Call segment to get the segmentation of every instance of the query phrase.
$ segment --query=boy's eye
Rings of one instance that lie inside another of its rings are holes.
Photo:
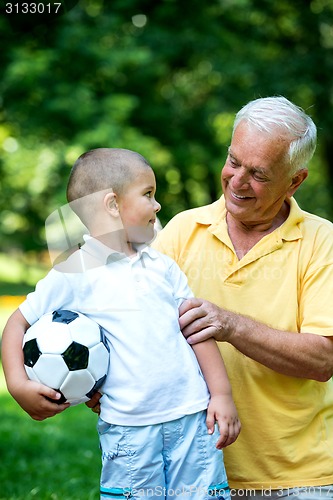
[[[145,196],[149,197],[149,199],[152,195],[152,191],[150,191],[146,193]]]

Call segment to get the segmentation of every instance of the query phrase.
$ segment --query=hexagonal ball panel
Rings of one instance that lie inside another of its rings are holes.
[[[76,342],[72,342],[67,349],[63,352],[62,356],[70,371],[81,370],[85,369],[88,365],[89,353],[89,349],[85,346]]]
[[[43,354],[36,363],[33,368],[34,373],[38,378],[40,382],[52,388],[56,389],[60,388],[68,373],[68,368],[64,360],[61,355],[55,354]]]

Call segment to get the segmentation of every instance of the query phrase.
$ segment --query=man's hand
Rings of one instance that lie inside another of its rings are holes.
[[[229,325],[232,315],[229,311],[225,311],[209,301],[197,298],[192,298],[184,301],[179,308],[180,317],[179,318],[180,329],[187,340],[189,344],[195,344],[206,340],[211,337],[213,337],[218,341],[227,341],[229,336]]]

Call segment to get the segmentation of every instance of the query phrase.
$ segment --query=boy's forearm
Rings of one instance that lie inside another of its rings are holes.
[[[192,346],[197,358],[208,387],[211,396],[231,394],[231,387],[223,360],[219,350],[214,339],[210,338],[210,339]]]
[[[26,380],[27,376],[24,367],[24,363],[22,345],[24,333],[30,325],[26,321],[19,309],[17,309],[10,317],[8,320],[2,335],[2,363],[8,389],[10,393],[15,392],[15,388],[22,380]]]
[[[29,325],[19,310],[16,310],[9,319],[3,332],[2,351],[2,355],[3,367],[9,392],[22,408],[35,420],[42,420],[53,416],[65,410],[70,405],[67,403],[60,404],[51,401],[60,399],[60,393],[42,384],[28,379],[24,366],[24,359],[22,345],[24,334]]]

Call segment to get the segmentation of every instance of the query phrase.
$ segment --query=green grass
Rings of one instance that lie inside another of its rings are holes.
[[[83,404],[68,409],[61,414],[41,422],[34,421],[27,415],[11,397],[6,388],[2,367],[0,363],[0,473],[0,500],[99,500],[100,453],[96,428],[97,416]],[[0,336],[4,325],[7,319],[17,305],[5,307],[0,307]]]
[[[61,414],[41,422],[33,421],[9,395],[6,388],[1,363],[0,365],[0,500],[99,500],[99,480],[101,464],[96,426],[97,416],[83,404],[68,409]],[[38,259],[27,256],[0,255],[0,340],[3,328],[8,318],[18,305],[15,296],[19,296],[19,300],[34,288],[35,283],[47,272],[46,266],[36,263]]]
[[[0,455],[1,459],[0,476],[0,500],[98,500],[99,494],[100,457],[96,427],[96,416],[83,404],[68,409],[61,414],[41,422],[33,421],[3,389],[0,393],[1,414],[0,419]]]
[[[99,500],[99,481],[101,462],[96,428],[97,416],[83,404],[68,409],[61,414],[41,422],[32,420],[11,397],[7,391],[2,368],[0,363],[0,457],[1,461],[0,474],[0,500]]]
[[[96,428],[97,418],[84,404],[68,409],[61,414],[41,422],[33,421],[9,395],[6,388],[2,367],[0,362],[0,462],[0,500],[99,500],[100,453]],[[4,276],[3,261],[0,257],[0,275],[4,277],[1,282],[0,293],[7,296],[23,296],[34,288],[33,286],[22,282],[15,283],[15,274],[26,277],[21,268],[16,266],[11,262],[10,268],[13,273],[11,278],[14,282],[9,282],[9,275]],[[0,298],[0,338],[7,319],[16,308],[18,304],[15,297]],[[34,281],[35,271],[28,273],[29,281]]]

